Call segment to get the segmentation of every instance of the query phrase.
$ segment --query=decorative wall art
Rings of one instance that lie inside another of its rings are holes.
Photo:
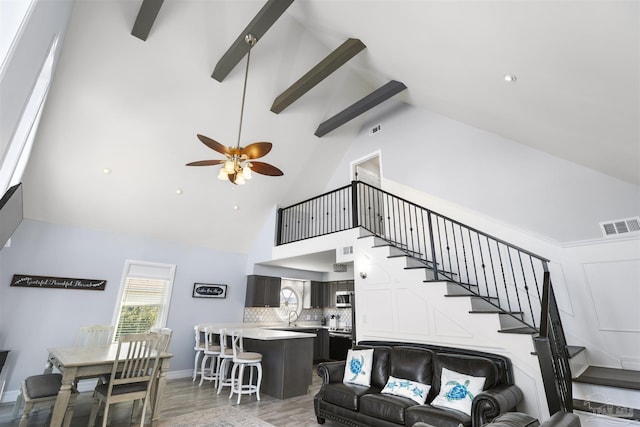
[[[212,284],[198,283],[194,283],[193,292],[192,297],[197,298],[226,298],[227,289],[227,285],[221,284]]]
[[[34,288],[48,288],[71,289],[96,290],[104,290],[106,286],[106,280],[85,279],[77,278],[67,278],[14,274],[10,286]]]

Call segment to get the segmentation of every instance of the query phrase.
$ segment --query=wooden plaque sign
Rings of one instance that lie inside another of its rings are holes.
[[[36,288],[51,288],[72,289],[95,290],[104,290],[106,285],[106,280],[100,280],[73,278],[47,277],[43,276],[21,275],[17,274],[13,276],[10,286]]]

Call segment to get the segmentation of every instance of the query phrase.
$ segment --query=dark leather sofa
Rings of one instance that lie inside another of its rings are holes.
[[[318,423],[322,424],[329,419],[348,426],[385,427],[410,426],[420,422],[436,427],[480,427],[490,422],[502,413],[514,410],[523,397],[523,393],[513,382],[513,374],[510,360],[504,356],[482,352],[425,344],[373,341],[359,342],[355,349],[374,348],[370,387],[343,383],[345,361],[327,362],[318,364],[317,372],[324,382],[314,399],[314,408]],[[473,397],[471,415],[457,410],[433,406],[429,404],[440,391],[440,374],[443,367],[466,375],[486,377],[484,390]],[[425,404],[419,404],[409,398],[381,393],[390,375],[395,377],[431,385]]]

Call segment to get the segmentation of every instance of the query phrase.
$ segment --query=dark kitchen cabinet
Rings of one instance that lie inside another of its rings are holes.
[[[325,282],[311,281],[310,288],[310,308],[321,308],[330,307],[331,299],[329,293],[329,288],[328,283]]]
[[[344,280],[342,281],[337,281],[337,288],[336,290],[340,292],[344,291],[348,291],[352,292],[355,290],[354,281],[355,280]]]
[[[247,285],[245,303],[245,307],[280,307],[280,297],[281,279],[278,277],[255,275],[249,275],[247,278]]]
[[[314,362],[318,362],[325,361],[329,360],[329,334],[327,329],[322,328],[318,328],[315,330],[316,336],[314,343]]]

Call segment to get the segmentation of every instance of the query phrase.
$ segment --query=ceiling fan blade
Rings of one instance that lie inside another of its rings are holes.
[[[216,151],[225,155],[229,153],[229,149],[225,146],[218,142],[212,139],[200,134],[197,134],[198,139],[207,146],[215,151]]]
[[[204,160],[200,161],[196,161],[185,164],[188,166],[211,166],[225,163],[225,160]]]
[[[283,172],[278,168],[267,163],[261,162],[257,162],[251,161],[251,170],[257,173],[270,176],[282,176]]]
[[[264,156],[270,152],[272,148],[272,143],[268,142],[257,142],[248,145],[241,150],[241,154],[246,154],[249,159],[254,159],[259,158]]]

